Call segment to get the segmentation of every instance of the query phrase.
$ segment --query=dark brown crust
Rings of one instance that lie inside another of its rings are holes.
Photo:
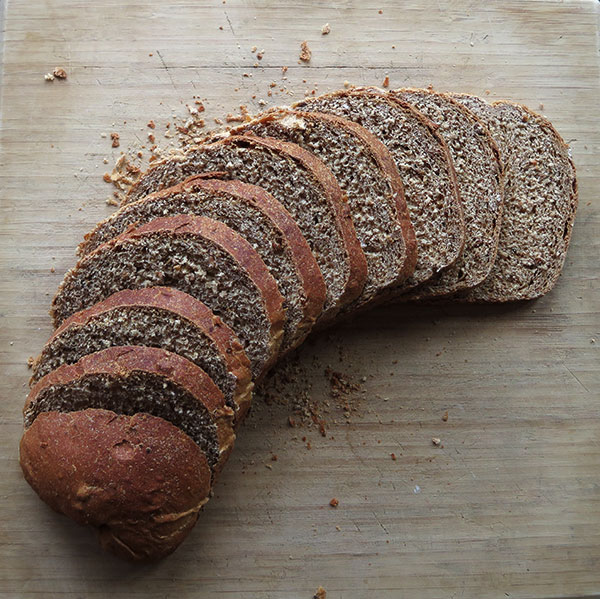
[[[249,359],[233,330],[217,316],[202,302],[182,291],[173,288],[161,287],[153,287],[134,290],[125,290],[118,292],[89,308],[76,313],[63,322],[45,345],[50,344],[68,328],[74,326],[84,326],[94,317],[114,309],[124,307],[151,307],[171,312],[192,322],[216,345],[226,364],[228,370],[236,379],[236,388],[234,399],[237,406],[236,415],[236,423],[243,418],[250,406],[253,386]]]
[[[215,143],[230,144],[236,144],[238,140],[258,146],[262,146],[286,155],[302,165],[318,182],[325,194],[327,201],[333,212],[344,246],[349,272],[344,291],[339,299],[338,310],[355,300],[361,293],[367,276],[367,266],[366,259],[355,232],[349,208],[344,196],[332,172],[324,163],[311,153],[295,144],[267,137],[263,138],[251,135],[229,137]],[[328,318],[332,318],[335,314],[330,314]]]
[[[354,87],[347,90],[340,90],[322,95],[326,97],[341,97],[353,95],[368,95],[380,98],[390,104],[394,104],[411,113],[415,119],[428,129],[440,147],[448,165],[448,172],[451,179],[454,192],[455,208],[460,213],[460,217],[463,222],[462,232],[459,245],[454,253],[450,255],[449,260],[434,272],[434,276],[453,265],[458,259],[464,246],[464,219],[456,175],[451,155],[444,139],[437,131],[438,127],[430,120],[408,103],[395,97],[376,87]],[[390,288],[382,296],[375,299],[376,304],[384,303],[397,297],[407,289],[403,283],[396,288]],[[296,104],[292,104],[292,108],[302,110],[302,100]],[[419,280],[419,284],[425,282]]]
[[[205,454],[187,435],[163,419],[146,414],[124,416],[105,410],[91,409],[68,413],[49,412],[41,414],[24,434],[20,444],[20,461],[25,479],[42,499],[55,510],[82,524],[90,524],[99,530],[101,546],[123,558],[138,561],[159,559],[173,552],[190,532],[197,520],[199,511],[209,498],[211,483],[211,474]]]
[[[232,426],[233,411],[225,404],[223,394],[208,375],[195,364],[176,354],[157,348],[141,346],[115,346],[83,357],[77,363],[70,365],[63,365],[44,376],[33,387],[28,395],[23,411],[25,415],[43,390],[54,385],[65,385],[90,374],[103,374],[115,376],[123,376],[134,371],[141,371],[158,375],[183,388],[200,402],[206,409],[217,428],[220,452],[219,462],[216,468],[217,472],[222,467],[233,447],[235,436]]]
[[[216,244],[228,253],[248,272],[263,298],[266,312],[271,326],[271,356],[265,366],[263,374],[273,365],[277,358],[283,335],[285,316],[283,308],[284,299],[279,290],[275,280],[258,254],[244,238],[222,223],[206,217],[202,217],[186,215],[179,215],[172,217],[159,218],[149,222],[130,232],[116,238],[118,240],[135,238],[147,233],[164,232],[172,232],[176,234],[185,234],[200,235]]]
[[[391,190],[398,221],[400,225],[405,245],[406,259],[397,282],[401,282],[413,273],[417,259],[417,244],[404,194],[401,178],[391,155],[386,147],[376,136],[366,129],[353,121],[331,114],[315,112],[305,112],[288,108],[275,108],[257,117],[254,122],[266,122],[274,120],[283,115],[295,115],[303,119],[316,121],[321,120],[332,124],[339,129],[344,129],[359,140],[370,152],[389,185]],[[246,129],[252,122],[231,129],[231,135],[243,134]]]
[[[308,334],[322,311],[326,298],[327,289],[322,274],[306,240],[292,216],[272,195],[260,187],[235,180],[210,179],[194,177],[190,177],[180,185],[182,191],[192,190],[198,187],[207,190],[232,195],[250,203],[260,209],[275,225],[282,233],[289,245],[296,269],[300,277],[304,289],[305,299],[303,310],[304,316],[299,326],[297,336],[296,345],[300,344]],[[171,193],[175,192],[172,187]]]

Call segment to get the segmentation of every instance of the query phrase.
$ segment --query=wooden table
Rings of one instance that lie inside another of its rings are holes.
[[[116,2],[109,0],[7,0],[3,26],[0,216],[2,401],[0,405],[0,593],[1,597],[162,598],[204,597],[309,598],[321,584],[330,598],[570,597],[600,595],[600,292],[598,281],[600,234],[599,2],[505,1],[388,2],[371,0],[291,3],[230,0]],[[279,89],[282,84],[297,98],[314,88],[321,92],[353,84],[381,84],[387,74],[393,86],[424,85],[518,100],[546,113],[571,145],[579,173],[580,209],[564,273],[555,290],[538,302],[515,306],[388,307],[329,331],[306,346],[297,359],[316,405],[332,404],[326,438],[315,429],[287,427],[288,405],[260,405],[240,434],[237,448],[195,532],[176,554],[161,563],[144,567],[127,565],[99,552],[92,534],[48,510],[22,480],[17,458],[29,355],[36,354],[51,331],[47,310],[54,290],[74,260],[73,250],[85,231],[111,211],[104,201],[111,191],[101,178],[122,150],[146,138],[151,117],[162,127],[174,114],[182,118],[194,94],[204,98],[208,121],[245,104],[258,111],[260,99],[281,104],[292,99]],[[355,378],[367,377],[348,423],[329,396],[324,371],[328,365]],[[307,40],[314,53],[310,64],[298,64],[300,41]],[[57,66],[67,69],[68,80],[47,82],[43,75]],[[111,149],[108,133],[121,134],[121,148]],[[258,62],[250,47],[266,51]],[[332,33],[320,35],[326,21]],[[281,66],[290,67],[283,82]],[[431,444],[439,436],[444,448]]]

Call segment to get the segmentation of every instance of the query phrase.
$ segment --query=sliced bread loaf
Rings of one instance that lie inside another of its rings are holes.
[[[462,254],[454,265],[445,271],[437,278],[410,294],[411,298],[426,298],[450,294],[474,287],[486,278],[492,267],[496,255],[500,230],[502,206],[502,170],[497,146],[484,123],[463,106],[447,95],[429,90],[417,89],[400,89],[389,93],[410,103],[437,125],[439,133],[444,137],[452,157],[457,176],[459,191],[463,206],[465,226],[465,243]]]
[[[354,121],[374,134],[389,150],[401,175],[405,196],[418,245],[418,257],[414,274],[396,289],[396,293],[400,293],[428,280],[454,263],[462,251],[464,240],[464,226],[461,205],[457,188],[455,174],[448,148],[432,122],[407,103],[374,89],[357,88],[332,93],[298,102],[292,107],[298,110],[332,113]]]
[[[285,317],[283,309],[283,299],[273,278],[261,258],[245,239],[222,223],[203,217],[180,215],[153,220],[102,245],[79,261],[75,267],[67,273],[54,299],[51,311],[56,327],[73,314],[98,302],[120,290],[159,286],[174,287],[200,300],[234,330],[242,343],[251,362],[254,376],[259,377],[276,359],[281,342]]]
[[[259,187],[237,181],[203,177],[191,177],[183,183],[125,205],[88,234],[79,249],[81,255],[89,253],[105,242],[121,234],[133,225],[138,226],[155,218],[180,214],[190,214],[209,217],[224,223],[244,237],[258,253],[277,282],[285,301],[286,318],[282,348],[285,351],[301,343],[322,311],[326,294],[326,288],[322,275],[306,240],[288,211],[270,194]]]
[[[231,135],[252,134],[292,142],[312,152],[330,168],[347,197],[356,233],[366,257],[368,272],[363,292],[349,308],[357,307],[369,301],[383,289],[391,285],[398,285],[413,273],[416,262],[416,242],[410,221],[399,174],[388,150],[374,135],[356,123],[334,115],[315,112],[304,113],[285,108],[280,108],[268,112],[252,121],[231,130]]]
[[[86,355],[113,346],[141,345],[161,348],[177,354],[193,362],[208,374],[224,395],[226,404],[234,410],[237,423],[241,420],[250,406],[253,386],[250,363],[243,348],[234,332],[204,304],[186,293],[173,288],[151,287],[134,290],[127,289],[116,293],[89,308],[72,315],[56,330],[33,365],[33,373],[30,384],[34,384],[45,375],[64,364],[73,364]]]
[[[454,97],[477,115],[491,131],[500,148],[505,167],[504,208],[497,257],[490,274],[483,283],[466,294],[463,298],[472,301],[500,302],[532,299],[545,294],[555,285],[564,264],[578,203],[576,174],[568,146],[547,119],[523,106],[503,101],[490,104],[474,96],[455,95]]]
[[[212,469],[220,469],[232,449],[235,436],[232,426],[233,411],[225,405],[223,394],[204,371],[185,358],[158,348],[135,346],[117,346],[85,356],[75,364],[61,366],[38,381],[29,394],[24,409],[25,428],[29,428],[42,412],[70,412],[92,408],[107,409],[119,414],[129,415],[147,413],[167,420],[191,437],[205,454]]]
[[[43,500],[55,510],[82,524],[88,524],[98,529],[101,546],[125,559],[142,560],[159,559],[169,554],[178,547],[197,521],[199,511],[209,498],[211,487],[211,472],[205,455],[197,444],[179,429],[163,419],[146,414],[118,415],[111,411],[94,409],[67,413],[49,412],[40,414],[25,432],[20,443],[20,463],[26,480]]]
[[[228,177],[262,187],[276,198],[292,215],[309,244],[327,285],[327,297],[322,318],[329,319],[342,307],[356,299],[361,293],[366,276],[366,261],[352,224],[349,208],[331,171],[315,156],[296,145],[268,138],[233,136],[218,142],[192,148],[183,155],[155,165],[145,173],[131,190],[127,199],[127,203],[176,184],[195,174],[208,171],[225,171]]]

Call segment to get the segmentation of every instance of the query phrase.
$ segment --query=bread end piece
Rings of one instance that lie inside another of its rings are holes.
[[[206,457],[196,443],[179,429],[163,419],[146,414],[122,416],[108,410],[89,409],[66,413],[51,412],[41,413],[25,432],[20,443],[20,462],[26,481],[49,506],[79,523],[91,525],[97,529],[102,547],[122,558],[137,561],[150,561],[165,557],[179,546],[196,523],[199,511],[209,498],[211,485],[211,473]]]

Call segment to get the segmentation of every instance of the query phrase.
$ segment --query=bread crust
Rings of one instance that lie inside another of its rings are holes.
[[[159,348],[140,346],[114,346],[82,357],[76,364],[63,365],[44,376],[33,386],[27,398],[23,411],[26,423],[31,417],[30,410],[41,393],[48,387],[66,385],[87,375],[104,374],[119,378],[135,371],[145,372],[157,375],[183,388],[201,403],[206,409],[216,427],[219,444],[219,460],[214,470],[219,471],[227,459],[233,447],[235,436],[233,428],[233,410],[225,405],[224,396],[209,376],[199,367],[183,357]]]
[[[226,364],[228,371],[236,378],[236,387],[234,398],[237,407],[235,417],[237,423],[241,421],[250,407],[253,385],[249,359],[233,330],[214,314],[211,309],[199,300],[178,289],[165,287],[152,287],[133,290],[129,289],[117,292],[89,308],[76,313],[63,322],[47,342],[46,347],[68,329],[75,326],[84,326],[97,316],[117,308],[126,307],[150,307],[168,311],[192,322],[216,345]]]
[[[163,419],[146,414],[130,416],[119,415],[107,410],[89,409],[82,411],[65,413],[49,412],[41,414],[24,433],[20,445],[20,462],[25,479],[42,499],[56,511],[71,518],[80,524],[90,524],[98,530],[102,546],[122,558],[139,561],[160,559],[174,551],[192,529],[197,520],[199,511],[209,498],[211,486],[211,474],[206,457],[199,447],[179,429]]]

